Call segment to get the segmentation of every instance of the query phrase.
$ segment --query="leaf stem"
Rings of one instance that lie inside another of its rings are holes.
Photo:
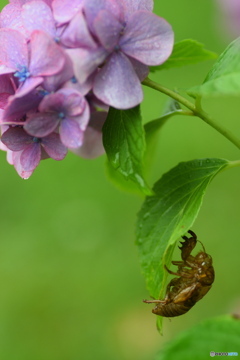
[[[142,84],[158,91],[165,94],[170,97],[174,99],[192,111],[192,115],[200,118],[230,141],[231,142],[239,149],[240,149],[240,139],[239,139],[232,133],[221,125],[216,122],[211,116],[204,111],[202,109],[200,105],[200,101],[196,101],[196,105],[194,104],[190,101],[174,91],[163,86],[153,81],[148,78],[146,78],[142,83]]]
[[[231,168],[240,166],[240,160],[236,160],[234,161],[229,161],[228,166],[228,168]]]

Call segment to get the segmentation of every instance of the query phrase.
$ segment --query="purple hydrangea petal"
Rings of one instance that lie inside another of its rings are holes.
[[[8,74],[4,75],[1,75],[0,78],[0,96],[6,97],[5,96],[13,95],[15,91],[14,84],[11,78]]]
[[[64,109],[62,105],[64,100],[64,95],[58,92],[54,93],[52,93],[44,97],[39,106],[39,111],[42,112],[54,112],[58,113],[63,111]]]
[[[22,150],[28,145],[32,143],[32,136],[28,135],[22,128],[14,127],[15,128],[10,128],[2,134],[1,140],[7,147],[9,149],[13,151],[18,151]]]
[[[0,29],[0,42],[1,46],[0,57],[0,74],[15,72],[17,70],[19,70],[23,67],[28,67],[28,53],[27,44],[25,39],[21,33],[15,30],[11,29]]]
[[[135,12],[140,11],[138,10],[143,10],[151,12],[153,11],[153,0],[122,0],[125,6],[125,20],[128,21],[129,17]]]
[[[99,99],[92,93],[90,93],[87,97],[88,103],[90,107],[92,113],[94,113],[98,110],[95,109],[100,109],[106,111],[104,112],[108,112],[109,108],[109,106],[107,105]]]
[[[44,80],[43,85],[44,89],[48,91],[49,92],[53,92],[57,90],[61,87],[74,76],[73,66],[70,57],[65,54],[65,63],[61,72],[55,75],[45,77]]]
[[[22,152],[20,158],[20,163],[22,166],[23,170],[29,172],[29,171],[33,171],[38,165],[41,159],[41,147],[40,142],[32,142],[32,144],[28,145]]]
[[[124,34],[120,40],[119,45],[124,53],[147,65],[158,65],[164,63],[170,55],[172,51],[174,40],[174,35],[171,26],[163,19],[154,14],[144,11],[140,11],[133,14],[129,20],[129,22],[126,27]]]
[[[92,73],[96,70],[98,66],[102,64],[108,55],[107,51],[101,47],[96,49],[91,50],[85,49],[70,49],[66,50],[66,51],[70,57],[73,63],[74,70],[75,76],[80,83],[84,83]]]
[[[38,76],[44,76],[53,75],[59,73],[62,69],[65,63],[65,55],[63,50],[56,43],[50,36],[43,32],[35,29],[31,36],[31,60],[29,68],[31,75]]]
[[[22,8],[22,16],[23,22],[25,27],[30,33],[35,30],[40,30],[44,31],[54,38],[56,34],[56,30],[54,20],[51,9],[50,8],[45,2],[41,1],[33,1],[29,3],[24,4]]]
[[[86,106],[86,101],[85,99],[79,91],[73,89],[67,88],[63,88],[65,89],[61,89],[56,93],[63,95],[62,102],[62,109],[64,109],[65,114],[71,116],[76,116],[82,114]]]
[[[123,7],[120,1],[114,0],[86,0],[84,6],[84,11],[90,30],[97,35],[94,28],[93,23],[96,17],[99,13],[102,10],[106,10],[113,14],[115,18],[120,20],[122,18],[123,14]]]
[[[25,29],[22,18],[21,13],[21,6],[16,4],[8,4],[2,9],[1,14],[1,22],[0,27],[3,28],[9,28],[17,30],[22,33],[25,38],[28,38],[29,34],[27,30]]]
[[[219,29],[221,29],[221,34],[223,33],[222,30],[223,30],[228,33],[226,34],[228,35],[234,38],[234,37],[238,37],[240,34],[240,4],[239,0],[216,0],[217,6],[221,6],[220,7],[222,14],[222,15],[219,22]]]
[[[123,30],[123,26],[115,17],[112,13],[106,10],[103,10],[99,12],[99,13],[96,17],[93,23],[93,26],[96,32],[98,38],[102,46],[107,50],[112,51],[117,44],[120,36],[121,31]]]
[[[89,93],[93,86],[93,82],[96,74],[95,72],[91,74],[83,84],[79,83],[75,78],[71,80],[66,82],[63,86],[63,88],[69,88],[74,89],[80,92],[83,96]]]
[[[55,113],[38,113],[34,114],[31,114],[28,118],[24,125],[24,130],[30,135],[40,138],[48,135],[54,131],[58,125],[60,120]]]
[[[93,49],[98,47],[97,46],[88,29],[86,21],[82,11],[79,11],[74,17],[66,28],[66,29],[61,37],[61,43],[66,46],[71,48],[75,48],[80,47]]]
[[[20,151],[16,152],[11,152],[12,161],[12,165],[13,163],[15,169],[21,178],[26,179],[27,179],[32,175],[33,171],[25,171],[22,166],[20,160],[22,152],[23,151]]]
[[[60,137],[62,142],[66,147],[75,148],[76,148],[82,145],[83,137],[83,132],[81,131],[79,126],[77,122],[71,119],[65,119],[61,122],[59,131],[60,133]]]
[[[63,160],[65,157],[67,153],[67,149],[62,143],[60,139],[59,134],[53,133],[43,138],[42,139],[42,145],[47,154],[52,158],[56,160]]]
[[[83,143],[81,147],[75,149],[71,149],[71,151],[75,153],[77,155],[84,158],[91,159],[95,158],[101,155],[105,152],[102,141],[102,127],[105,121],[107,116],[107,112],[96,112],[91,115],[90,125],[89,123],[89,125],[84,133]]]
[[[8,130],[9,126],[5,125],[1,125],[0,128],[0,135],[1,135],[6,131]],[[2,143],[1,138],[0,139],[0,150],[7,151],[9,151],[10,153],[10,151],[5,144]],[[1,109],[0,114],[2,111]]]
[[[53,9],[54,17],[59,24],[66,23],[70,21],[78,11],[82,9],[83,4],[83,0],[70,0],[72,1],[66,0],[54,0],[52,4]]]
[[[143,99],[143,94],[140,82],[134,69],[129,59],[123,54],[121,52],[117,53],[114,53],[109,60],[99,72],[95,79],[93,90],[94,94],[101,100],[107,104],[116,108],[121,109],[126,109],[131,108],[139,104]]]
[[[27,112],[37,110],[38,107],[43,97],[39,91],[34,91],[21,98],[15,97],[17,96],[12,96],[9,98],[7,106],[4,111],[3,116],[3,121],[14,121],[21,120],[21,119]]]
[[[149,67],[136,60],[132,58],[129,58],[129,59],[131,62],[136,73],[137,74],[140,81],[141,82],[148,76],[149,72]]]
[[[90,127],[88,127],[84,133],[83,142],[83,144],[79,147],[69,149],[77,155],[83,158],[89,159],[93,159],[105,153],[105,151],[102,142],[102,133],[97,131]]]

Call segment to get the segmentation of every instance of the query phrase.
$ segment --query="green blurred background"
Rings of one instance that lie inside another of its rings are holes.
[[[151,312],[151,307],[142,303],[142,298],[149,298],[140,269],[134,235],[136,216],[143,199],[116,189],[108,180],[105,174],[105,156],[89,162],[70,153],[62,163],[51,160],[44,161],[29,180],[20,179],[14,169],[5,161],[5,152],[0,152],[1,168],[1,230],[0,253],[0,359],[7,360],[136,360],[153,359],[156,353],[166,341],[170,340],[174,335],[206,318],[240,309],[240,297],[236,269],[239,261],[240,203],[239,181],[240,169],[236,168],[220,174],[209,187],[198,218],[193,228],[205,245],[208,252],[213,256],[216,273],[216,280],[210,293],[187,314],[171,321],[164,320],[164,336],[159,336],[155,326],[156,317]],[[198,118],[175,117],[169,120],[160,134],[158,147],[149,181],[151,185],[164,173],[181,161],[205,157],[218,157],[232,160],[239,159],[238,149]],[[207,48],[220,53],[229,41],[221,28],[216,8],[213,1],[171,0],[155,0],[155,12],[169,21],[173,26],[177,41],[187,38],[193,38],[205,44]],[[202,82],[212,63],[209,62],[155,74],[152,78],[171,88],[177,87],[182,90]],[[204,108],[217,119],[240,136],[239,115],[240,109],[239,98],[217,98],[203,101]],[[160,116],[167,97],[147,88],[143,105],[144,122]],[[2,7],[7,1],[0,1]],[[175,258],[180,257],[177,250]]]

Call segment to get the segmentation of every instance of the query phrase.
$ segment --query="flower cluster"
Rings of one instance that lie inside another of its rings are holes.
[[[143,96],[141,82],[148,74],[148,67],[164,63],[171,53],[173,44],[173,33],[170,25],[163,19],[152,13],[153,0],[10,0],[9,4],[2,9],[0,23],[0,103],[1,149],[7,151],[7,158],[22,178],[28,178],[42,159],[51,157],[56,160],[63,160],[69,148],[81,156],[92,158],[104,152],[101,141],[101,131],[109,105],[118,109],[128,109],[141,103]]]

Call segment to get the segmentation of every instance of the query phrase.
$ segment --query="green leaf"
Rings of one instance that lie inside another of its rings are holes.
[[[167,277],[167,273],[164,269],[164,264],[169,265],[171,260],[174,247],[178,239],[191,228],[193,223],[196,218],[201,205],[203,196],[208,185],[215,176],[229,164],[227,160],[211,158],[213,159],[199,159],[181,163],[167,173],[155,184],[154,189],[155,195],[151,197],[147,197],[138,215],[137,230],[137,243],[139,247],[141,265],[150,295],[155,298],[162,298],[165,291]]]
[[[189,360],[196,359],[194,360],[210,359],[210,352],[234,352],[240,354],[240,320],[230,316],[222,316],[215,318],[206,320],[200,324],[188,330],[183,332],[172,341],[166,344],[156,358],[156,360],[168,360],[172,359],[185,360]]]
[[[204,49],[204,45],[194,40],[190,39],[186,39],[179,42],[174,45],[173,51],[171,55],[166,62],[161,65],[149,68],[152,73],[158,70],[169,69],[169,68],[185,66],[191,64],[199,63],[200,62],[217,58],[217,54],[208,50]]]
[[[152,163],[159,138],[159,133],[163,126],[167,121],[170,118],[174,115],[175,115],[179,114],[179,110],[181,110],[180,104],[175,100],[173,99],[169,99],[164,110],[163,115],[159,118],[151,121],[145,124],[144,127],[146,139],[146,150],[144,158],[144,163],[147,165],[147,169],[149,166],[150,168]]]
[[[188,92],[189,95],[194,97],[206,95],[208,96],[231,95],[240,95],[240,38],[238,38],[229,45],[226,49],[220,56],[208,74],[202,85],[191,88]]]
[[[103,127],[103,142],[110,165],[119,173],[124,176],[125,180],[129,181],[137,188],[147,195],[151,195],[152,191],[148,186],[143,176],[143,158],[145,150],[145,136],[139,106],[128,110],[119,110],[112,108],[110,108],[106,121]]]
[[[126,180],[125,176],[120,173],[119,171],[114,169],[108,160],[107,160],[105,165],[106,175],[110,181],[114,184],[114,186],[118,188],[119,190],[128,192],[129,193],[139,195],[141,196],[142,195],[142,191],[141,190],[136,184],[131,181],[126,181]]]

